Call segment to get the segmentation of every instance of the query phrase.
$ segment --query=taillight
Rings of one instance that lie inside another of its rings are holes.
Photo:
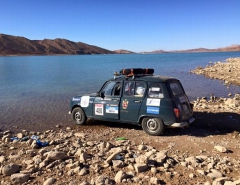
[[[174,112],[176,117],[179,118],[180,116],[180,110],[178,108],[174,108]]]

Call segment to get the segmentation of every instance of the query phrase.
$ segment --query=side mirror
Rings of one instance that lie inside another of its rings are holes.
[[[104,98],[105,97],[104,92],[101,92],[100,95],[101,98]]]

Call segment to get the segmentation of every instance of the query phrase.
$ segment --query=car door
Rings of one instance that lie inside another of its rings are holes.
[[[105,83],[100,92],[100,97],[96,97],[93,103],[93,116],[94,118],[107,119],[119,119],[119,108],[121,93],[122,86],[122,82],[120,81],[109,81]]]
[[[145,92],[147,85],[145,82],[141,81],[125,81],[124,85],[123,86],[123,94],[121,99],[120,110],[120,120],[125,121],[132,122],[136,122],[138,121],[139,113],[140,110],[142,105],[143,100],[145,96]]]

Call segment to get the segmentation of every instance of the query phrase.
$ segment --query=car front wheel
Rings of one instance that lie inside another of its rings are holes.
[[[72,119],[76,124],[81,125],[85,124],[86,122],[86,116],[83,110],[79,107],[75,108],[72,112]]]
[[[165,127],[161,119],[157,118],[156,118],[147,117],[142,120],[142,127],[144,131],[150,135],[155,136],[157,136],[163,133]]]

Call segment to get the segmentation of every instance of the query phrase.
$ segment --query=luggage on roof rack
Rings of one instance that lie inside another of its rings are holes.
[[[131,76],[144,75],[152,75],[154,73],[154,69],[150,68],[126,68],[128,69],[124,69],[120,70],[120,74],[127,76]]]

